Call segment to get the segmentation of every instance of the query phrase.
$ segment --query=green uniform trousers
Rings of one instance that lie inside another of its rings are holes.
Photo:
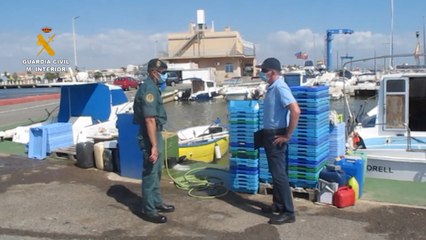
[[[160,191],[160,182],[163,164],[164,160],[163,151],[164,147],[163,143],[163,139],[161,131],[157,131],[157,141],[158,157],[157,162],[153,163],[149,161],[149,157],[151,152],[151,144],[149,140],[148,136],[144,137],[141,141],[141,145],[143,153],[144,160],[143,164],[142,179],[142,209],[144,213],[154,213],[157,211],[155,206],[159,206],[163,204],[163,202]]]

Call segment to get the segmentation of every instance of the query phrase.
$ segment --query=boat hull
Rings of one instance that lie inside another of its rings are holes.
[[[221,157],[228,152],[229,140],[229,136],[225,136],[220,138],[192,142],[184,144],[179,144],[179,157],[186,156],[187,159],[195,161],[207,162],[211,162],[215,160],[216,156],[215,155],[215,146],[218,145],[220,149]]]
[[[358,151],[366,153],[368,158],[366,169],[366,177],[373,178],[417,182],[426,182],[426,152],[408,152],[403,150],[391,149],[367,149]]]

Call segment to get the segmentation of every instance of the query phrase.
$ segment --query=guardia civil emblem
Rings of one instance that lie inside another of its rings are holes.
[[[154,101],[154,97],[153,94],[150,93],[146,95],[146,100],[148,103],[152,103]]]

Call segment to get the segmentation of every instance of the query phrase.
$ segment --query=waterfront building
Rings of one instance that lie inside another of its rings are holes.
[[[190,64],[198,66],[198,68],[215,68],[215,81],[220,84],[223,80],[234,77],[249,76],[253,76],[253,69],[256,64],[255,55],[255,49],[254,44],[244,40],[238,31],[231,30],[228,26],[222,31],[216,31],[212,25],[209,29],[205,23],[204,10],[197,10],[197,24],[190,23],[188,32],[172,33],[168,33],[168,50],[165,56],[160,56],[161,59],[177,66],[180,64]]]

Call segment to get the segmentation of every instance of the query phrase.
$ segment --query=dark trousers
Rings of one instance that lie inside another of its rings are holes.
[[[155,206],[159,206],[163,204],[163,202],[160,191],[160,183],[163,164],[164,160],[163,151],[164,148],[162,135],[160,131],[157,131],[157,148],[159,153],[157,161],[154,163],[149,162],[149,157],[151,153],[151,145],[148,136],[141,138],[141,147],[143,151],[143,160],[142,185],[142,206],[143,212],[148,213],[154,213],[157,211]]]
[[[283,212],[290,214],[294,214],[294,209],[292,197],[292,192],[290,188],[289,181],[287,173],[287,154],[286,156],[287,148],[287,143],[280,146],[272,144],[275,137],[275,133],[264,133],[263,140],[266,154],[270,171],[272,176],[273,192],[273,204],[279,209]]]

